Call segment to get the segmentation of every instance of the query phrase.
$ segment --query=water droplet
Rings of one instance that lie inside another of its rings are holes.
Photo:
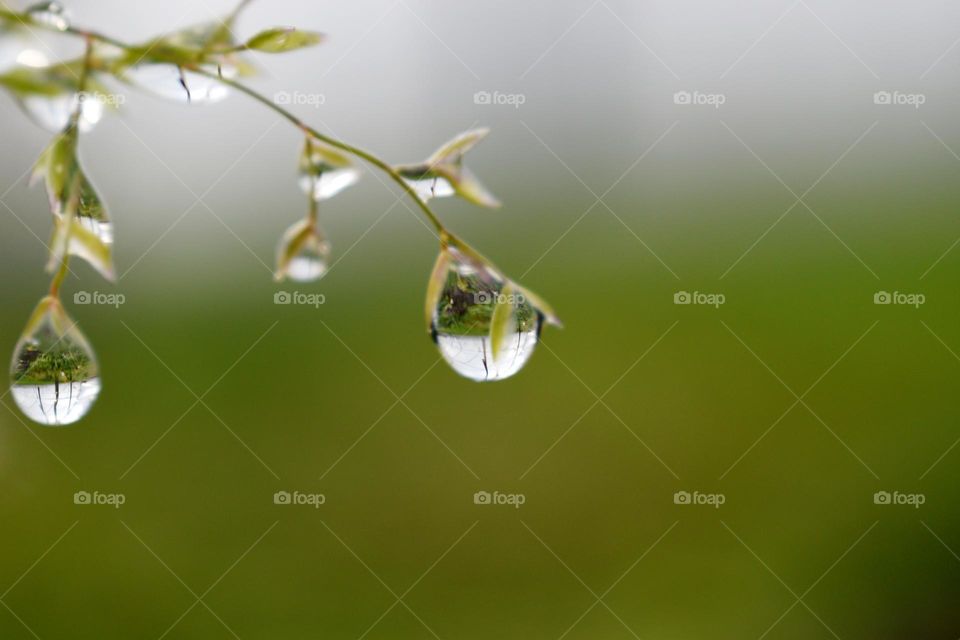
[[[346,168],[327,170],[316,176],[305,173],[301,175],[299,183],[301,188],[307,195],[311,195],[317,201],[325,200],[333,197],[345,189],[356,183],[360,177],[360,171],[355,168]]]
[[[34,313],[22,337],[16,345],[11,366],[11,395],[22,412],[33,421],[50,426],[63,426],[77,422],[89,411],[100,393],[101,385],[96,357],[85,337],[67,315],[59,301],[53,298],[45,298]]]
[[[59,133],[65,129],[77,105],[79,98],[78,94],[65,93],[54,96],[48,96],[35,94],[26,96],[20,101],[22,108],[37,125],[52,133]],[[102,118],[104,111],[104,104],[100,98],[89,94],[84,94],[79,125],[80,131],[84,133],[89,132]]]
[[[303,192],[318,202],[331,198],[357,182],[360,177],[360,171],[343,152],[319,141],[308,138],[301,155],[299,169],[299,184]]]
[[[69,15],[65,8],[60,2],[54,1],[37,3],[28,8],[27,12],[33,20],[49,26],[60,31],[65,31],[69,26]]]
[[[316,225],[307,220],[302,220],[289,228],[282,237],[277,249],[277,280],[289,279],[296,282],[312,282],[321,278],[327,271],[330,254],[330,245],[321,235]]]
[[[38,40],[25,29],[7,24],[0,24],[0,72],[6,72],[15,68],[19,65],[34,68],[40,68],[49,66],[49,57],[37,48]]]
[[[135,85],[163,98],[186,104],[211,104],[221,102],[229,96],[229,88],[218,80],[186,70],[182,71],[175,66],[167,64],[144,64],[129,69],[124,76]],[[219,69],[215,67],[207,70],[220,73],[224,77],[229,79],[237,76],[237,70],[234,66],[223,65]]]
[[[503,277],[489,266],[461,254],[450,248],[451,260],[433,317],[432,334],[443,358],[458,374],[475,381],[505,380],[520,371],[532,355],[538,341],[543,317],[522,295],[504,293],[505,283]],[[494,354],[491,334],[494,312],[499,304],[511,304],[510,319],[498,350]]]
[[[405,179],[408,185],[414,189],[422,200],[426,202],[433,198],[449,197],[455,195],[455,190],[451,183],[443,177],[427,177],[416,179]]]

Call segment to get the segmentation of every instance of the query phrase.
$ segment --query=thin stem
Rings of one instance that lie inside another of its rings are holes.
[[[266,106],[293,124],[302,131],[313,138],[340,149],[360,158],[381,170],[403,189],[406,194],[412,199],[441,236],[452,236],[426,203],[419,196],[413,188],[387,163],[369,152],[337,139],[321,133],[308,125],[299,118],[273,101],[244,84],[193,65],[190,70],[195,73],[211,78],[231,87]]]
[[[197,65],[191,65],[186,68],[195,73],[215,80],[233,88],[267,107],[289,121],[307,135],[344,151],[369,163],[382,171],[411,198],[439,235],[442,245],[452,245],[471,251],[472,249],[448,230],[417,192],[386,162],[369,152],[340,140],[321,133],[290,112],[256,91],[237,81],[209,71]],[[24,23],[46,29],[83,37],[88,41],[98,41],[128,50],[133,46],[98,32],[69,26],[63,31],[42,23],[38,23],[25,16],[11,13],[12,16]],[[233,19],[254,0],[241,0],[228,19]]]
[[[63,254],[61,258],[60,265],[51,282],[50,289],[50,296],[58,299],[61,286],[69,270],[70,254],[70,236],[74,213],[74,206],[79,206],[80,195],[78,186],[73,176],[77,168],[73,167],[67,183],[74,185],[69,196],[70,200],[77,200],[73,203],[65,203],[63,207],[64,219],[58,223],[67,225],[64,240]],[[93,58],[93,49],[94,39],[86,36],[84,62],[78,82],[77,89],[77,101],[67,127],[68,132],[72,130],[79,131],[79,124],[82,116],[85,97],[84,93],[89,79]]]

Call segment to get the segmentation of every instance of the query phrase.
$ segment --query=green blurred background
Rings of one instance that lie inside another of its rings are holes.
[[[110,286],[81,264],[66,286],[68,308],[98,350],[105,388],[90,416],[70,429],[26,425],[8,395],[0,412],[0,604],[0,638],[750,638],[956,638],[960,633],[960,511],[957,382],[960,371],[958,182],[956,6],[943,2],[834,6],[828,3],[488,2],[481,6],[425,0],[306,3],[256,3],[239,23],[242,35],[287,22],[328,32],[331,43],[306,53],[262,60],[261,91],[321,92],[324,105],[294,109],[316,125],[398,162],[423,158],[448,136],[482,122],[495,128],[469,162],[507,206],[494,213],[443,200],[435,207],[446,222],[512,275],[556,304],[567,328],[547,331],[530,364],[508,382],[479,385],[453,375],[422,330],[422,301],[437,242],[374,173],[322,208],[338,263],[318,285],[274,285],[268,269],[277,237],[306,206],[295,184],[298,133],[239,96],[209,108],[185,108],[136,93],[82,142],[84,158],[116,221],[119,284]],[[49,280],[42,270],[50,221],[44,196],[21,177],[48,139],[4,98],[2,124],[0,243],[4,277],[0,336],[9,349]],[[76,1],[75,20],[135,39],[220,15],[230,3]],[[120,308],[72,305],[75,291],[125,294]],[[873,104],[874,91],[925,94],[922,108]],[[320,308],[272,304],[280,290],[325,294]],[[124,494],[122,508],[73,504],[76,491]],[[677,91],[722,93],[722,108],[674,104]],[[678,291],[724,294],[722,307],[673,304]],[[924,294],[922,307],[873,304],[878,291]],[[526,496],[522,507],[473,504],[478,490]],[[277,491],[325,495],[322,507],[273,504]],[[477,91],[523,94],[521,107],[476,104]],[[874,504],[878,491],[924,495],[923,506]],[[724,495],[723,506],[674,504],[681,491]]]

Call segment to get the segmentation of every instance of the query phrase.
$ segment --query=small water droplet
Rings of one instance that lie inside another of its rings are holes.
[[[509,304],[513,305],[508,331],[501,342],[498,352],[493,354],[491,331],[494,311],[504,295],[504,281],[501,275],[488,266],[465,257],[453,249],[449,249],[452,259],[438,303],[434,313],[431,334],[443,358],[458,374],[475,381],[489,381],[506,379],[520,371],[531,357],[538,342],[543,317],[522,296],[511,295]]]
[[[306,173],[301,174],[299,182],[301,189],[308,195],[312,195],[313,199],[319,202],[333,197],[342,191],[356,183],[360,177],[360,170],[350,167],[338,169],[327,170],[317,176],[310,175]]]
[[[54,1],[37,3],[28,8],[27,12],[33,20],[49,26],[60,31],[64,31],[70,27],[69,15],[65,8],[60,2]]]
[[[313,282],[323,277],[327,271],[330,254],[330,245],[320,234],[315,226],[308,221],[301,221],[290,227],[280,240],[277,249],[277,260],[278,268],[276,276],[278,280],[287,279],[297,282]]]
[[[77,422],[89,411],[100,393],[101,385],[95,354],[84,336],[64,311],[59,301],[46,297],[34,313],[24,335],[16,345],[11,366],[11,395],[22,412],[33,421],[50,426],[63,426]]]
[[[167,64],[144,64],[129,69],[124,76],[135,85],[163,98],[186,104],[211,104],[221,102],[229,96],[230,92],[229,88],[217,80],[186,70],[181,71],[176,66]],[[237,68],[227,65],[222,65],[221,73],[224,78],[232,79],[237,76]],[[206,70],[216,72],[218,68],[214,67]]]
[[[25,29],[5,24],[0,24],[0,72],[6,72],[19,66],[24,66],[34,68],[41,68],[49,66],[49,58],[45,53],[38,49],[38,39]]]
[[[40,127],[52,133],[58,133],[64,130],[69,122],[80,98],[77,94],[65,93],[55,96],[33,95],[25,96],[20,102],[23,109],[32,120]],[[89,132],[102,118],[104,111],[104,104],[100,98],[89,94],[84,94],[79,125],[80,131],[84,133]]]
[[[414,189],[422,200],[426,202],[433,198],[440,198],[453,196],[456,192],[449,181],[441,177],[427,177],[418,179],[405,179],[405,182]]]

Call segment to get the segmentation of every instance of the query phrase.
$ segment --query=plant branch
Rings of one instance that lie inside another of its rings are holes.
[[[406,194],[412,199],[441,236],[451,235],[430,208],[410,185],[387,163],[371,153],[345,142],[321,133],[307,124],[295,115],[260,93],[238,81],[225,77],[197,66],[191,66],[190,71],[218,81],[242,93],[266,106],[293,124],[308,136],[342,150],[369,163],[382,171],[403,189]]]

